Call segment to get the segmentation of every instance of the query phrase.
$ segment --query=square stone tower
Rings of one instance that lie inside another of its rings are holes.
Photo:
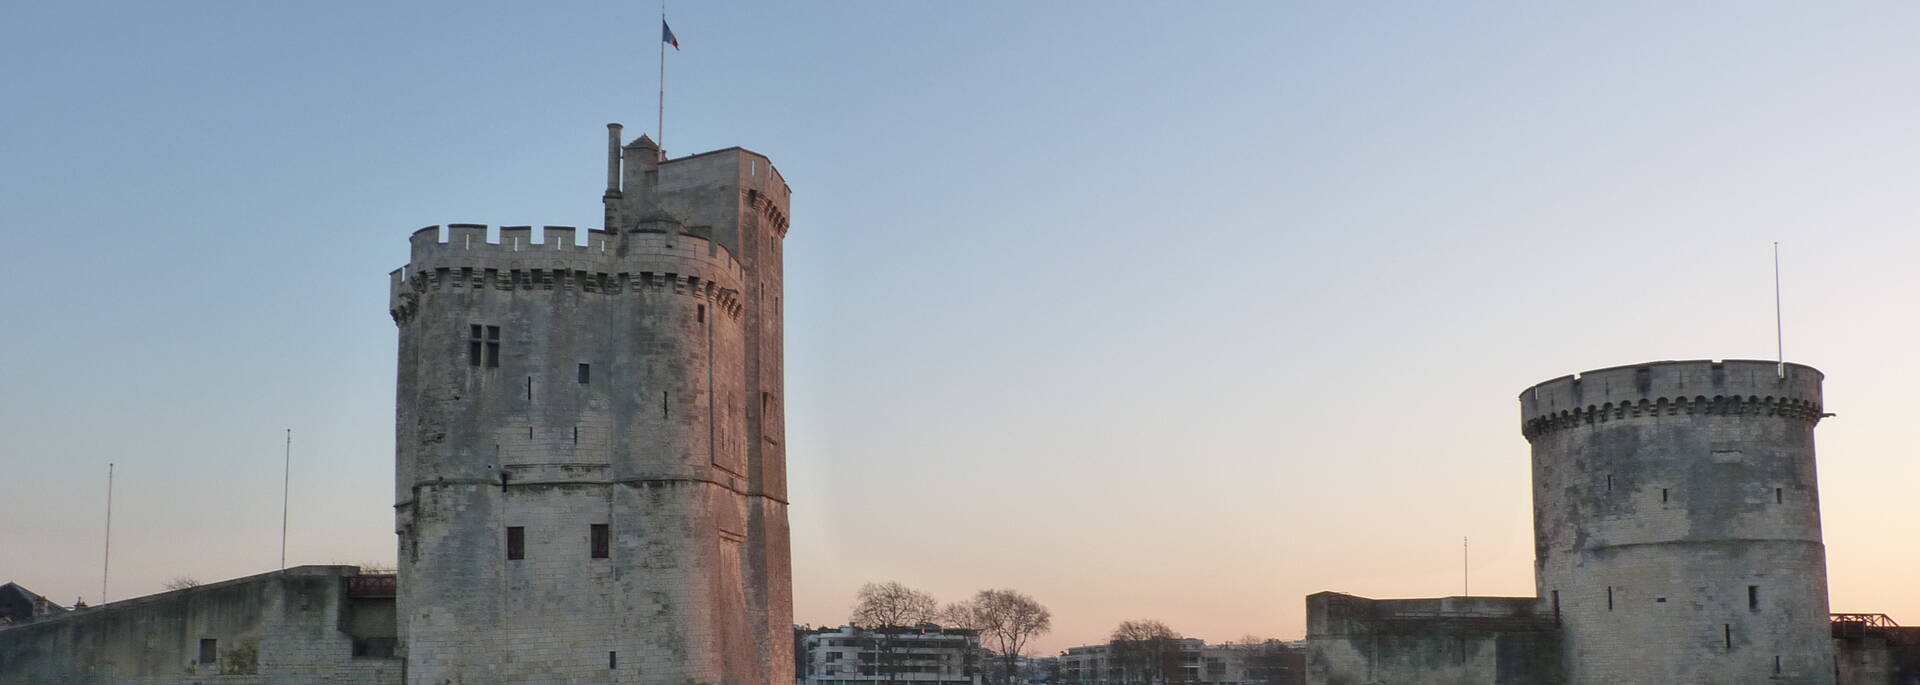
[[[786,233],[789,189],[766,157],[735,147],[671,160],[646,136],[622,148],[619,125],[610,125],[605,228],[580,235],[571,227],[546,227],[536,243],[531,227],[504,227],[490,240],[485,226],[458,224],[414,233],[411,263],[393,274],[390,310],[400,330],[396,439],[396,522],[400,561],[399,624],[409,683],[646,683],[785,684],[791,680],[791,590],[784,451],[781,245]]]

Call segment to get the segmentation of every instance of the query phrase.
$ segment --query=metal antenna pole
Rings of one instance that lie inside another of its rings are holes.
[[[290,464],[291,428],[286,430],[283,472],[283,516],[282,537],[280,555],[280,568],[283,572],[286,567],[286,556],[287,542],[288,502],[290,491]]]
[[[1779,247],[1776,240],[1773,244],[1775,293],[1776,297],[1776,336],[1778,361],[1777,370],[1777,376],[1784,379],[1784,350],[1779,259]]]
[[[106,523],[103,559],[102,592],[100,601],[103,605],[108,602],[107,593],[110,564],[111,532],[111,520],[114,464],[110,462],[107,483],[106,516]]]

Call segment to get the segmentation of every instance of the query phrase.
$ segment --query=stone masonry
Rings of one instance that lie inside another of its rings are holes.
[[[1660,362],[1603,369],[1546,381],[1521,393],[1522,431],[1532,448],[1537,597],[1529,598],[1457,598],[1383,601],[1325,592],[1308,597],[1309,682],[1330,685],[1373,683],[1485,683],[1538,684],[1685,683],[1694,685],[1884,683],[1892,681],[1863,676],[1843,679],[1835,645],[1851,663],[1877,655],[1864,640],[1836,641],[1830,625],[1814,451],[1813,429],[1823,417],[1822,373],[1803,365],[1733,360]]]
[[[784,684],[791,678],[791,591],[784,453],[781,246],[787,227],[788,187],[766,157],[736,147],[670,160],[646,136],[621,148],[619,125],[610,125],[605,231],[547,226],[536,243],[532,227],[502,227],[492,240],[484,226],[459,224],[416,231],[410,264],[392,275],[391,311],[399,329],[395,516],[400,570],[399,629],[410,684],[514,683]]]

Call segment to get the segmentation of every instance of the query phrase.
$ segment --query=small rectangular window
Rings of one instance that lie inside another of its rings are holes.
[[[1776,504],[1783,504],[1783,488],[1775,488]]]
[[[610,537],[608,524],[591,524],[590,530],[591,558],[600,559],[609,558]]]
[[[484,332],[484,326],[474,323],[470,328],[470,332],[468,349],[469,365],[475,367],[483,366]]]
[[[528,376],[526,380],[526,387],[525,392],[527,401],[531,401],[533,398],[533,376]]]
[[[607,654],[608,662],[608,669],[617,669],[617,652],[613,651],[609,651]]]
[[[1669,490],[1664,487],[1661,491],[1662,502],[1665,503],[1669,501]]]
[[[1758,612],[1760,608],[1759,599],[1759,586],[1755,585],[1749,585],[1747,589],[1747,598],[1750,612]]]
[[[199,648],[198,661],[202,664],[208,664],[217,662],[217,639],[208,638],[199,640]]]
[[[1731,649],[1731,631],[1730,624],[1723,624],[1725,648],[1730,651]]]
[[[1561,613],[1559,593],[1556,589],[1551,592],[1551,603],[1554,616],[1556,623],[1559,622]]]
[[[697,305],[697,321],[704,323],[705,319],[705,306],[703,305]]]
[[[507,529],[507,560],[524,560],[524,527],[510,525]]]
[[[584,385],[590,383],[590,364],[586,363],[580,363],[577,367],[577,382]]]
[[[579,441],[579,431],[578,426],[574,426],[572,430],[572,442],[577,445]]]
[[[1607,594],[1607,605],[1608,611],[1614,611],[1614,589],[1611,585],[1606,588]]]
[[[498,368],[500,353],[500,330],[498,326],[486,326],[486,352],[485,367],[490,368]]]
[[[1607,492],[1612,492],[1614,489],[1614,479],[1612,474],[1608,474],[1606,477],[1606,488]]]
[[[1773,673],[1779,676],[1782,672],[1782,660],[1781,656],[1777,655],[1775,656]]]

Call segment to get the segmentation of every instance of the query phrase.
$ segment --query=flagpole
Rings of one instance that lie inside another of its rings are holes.
[[[110,569],[111,530],[111,521],[113,486],[113,478],[114,464],[110,462],[107,482],[106,521],[104,541],[101,605],[108,603],[107,594],[108,580]]]
[[[664,98],[665,76],[665,51],[666,43],[664,39],[664,34],[667,29],[666,18],[666,1],[662,0],[661,12],[662,37],[660,41],[659,74],[658,114],[656,129],[656,140],[663,152],[662,156],[664,157]]]
[[[1777,377],[1784,378],[1784,359],[1783,324],[1781,308],[1781,297],[1778,241],[1774,241],[1773,245],[1775,293],[1776,297],[1776,335],[1778,364],[1777,369]]]
[[[290,488],[290,463],[291,429],[287,428],[286,435],[283,469],[283,519],[280,561],[280,567],[283,572],[286,568],[286,560],[289,500]]]

